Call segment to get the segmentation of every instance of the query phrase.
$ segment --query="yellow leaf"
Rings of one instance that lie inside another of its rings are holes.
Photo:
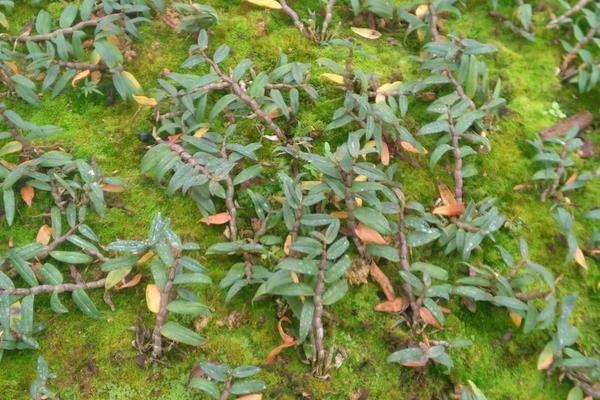
[[[71,83],[72,86],[75,87],[79,81],[85,78],[90,75],[90,70],[85,70],[76,74],[72,80]]]
[[[138,96],[134,95],[133,97],[134,99],[138,104],[153,107],[157,105],[158,103],[156,99],[147,97],[145,96]]]
[[[31,185],[27,185],[22,187],[21,186],[20,193],[23,200],[27,205],[29,208],[32,204],[32,202],[35,195],[35,190]]]
[[[151,250],[150,250],[143,255],[143,256],[138,259],[137,264],[138,265],[140,266],[144,264],[154,257],[154,252]]]
[[[381,33],[375,30],[368,28],[351,27],[351,30],[356,34],[364,38],[372,40],[377,39],[381,36]]]
[[[537,368],[539,370],[543,370],[547,369],[552,365],[553,361],[553,354],[552,350],[550,346],[546,346],[542,352],[540,354],[539,359],[538,357]]]
[[[278,1],[274,0],[246,0],[248,3],[261,7],[278,10],[282,9],[281,5]]]
[[[132,74],[127,71],[123,71],[122,74],[125,79],[129,82],[132,88],[136,91],[137,91],[141,90],[141,86],[133,74]]]
[[[45,246],[46,244],[47,246],[50,241],[50,240],[52,232],[52,228],[45,224],[40,227],[36,237],[36,242],[37,242]]]
[[[582,250],[578,247],[577,246],[574,254],[574,258],[578,265],[587,270],[588,268],[587,262],[584,255]]]
[[[107,290],[112,288],[120,282],[131,272],[132,268],[130,267],[117,268],[119,269],[111,270],[107,275],[105,281],[105,289]]]
[[[222,212],[217,214],[211,215],[201,219],[200,221],[208,225],[221,225],[227,223],[231,220],[231,216],[226,212]]]
[[[344,77],[341,75],[330,73],[324,73],[320,75],[322,76],[322,77],[336,84],[343,85],[344,83]]]
[[[237,398],[236,400],[262,400],[262,394],[251,394],[243,396]]]
[[[301,181],[300,185],[303,191],[304,190],[309,190],[313,187],[321,183],[321,181]]]
[[[512,309],[509,313],[509,315],[512,321],[517,328],[519,328],[521,324],[522,320],[522,316],[514,311]]]
[[[196,131],[193,136],[199,138],[201,138],[208,132],[209,128],[205,127],[203,128],[201,128]]]
[[[160,308],[161,294],[160,288],[154,284],[149,284],[146,288],[146,300],[149,311],[153,313],[158,313]]]
[[[422,4],[417,7],[415,11],[415,15],[420,19],[423,20],[425,16],[428,12],[428,5],[426,4]]]
[[[290,248],[292,240],[292,236],[291,235],[287,235],[287,236],[284,243],[284,254],[287,256],[289,256],[290,252]]]

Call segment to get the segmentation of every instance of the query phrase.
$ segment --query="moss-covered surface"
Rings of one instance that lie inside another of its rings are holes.
[[[348,399],[357,389],[366,389],[372,399],[435,399],[451,392],[453,385],[471,379],[492,399],[565,399],[569,386],[536,370],[537,353],[548,338],[542,333],[526,336],[517,330],[507,342],[501,339],[510,330],[515,330],[506,312],[483,305],[474,315],[455,303],[442,336],[471,339],[475,344],[452,354],[457,366],[449,375],[434,366],[418,372],[384,362],[407,332],[394,327],[395,317],[372,312],[381,295],[373,284],[352,288],[346,298],[331,310],[340,320],[330,327],[332,343],[347,350],[348,357],[327,382],[313,379],[294,349],[285,350],[280,360],[260,374],[268,386],[267,399],[313,398],[318,399]],[[260,364],[279,339],[276,330],[276,305],[269,301],[251,305],[248,291],[226,306],[216,285],[200,292],[216,313],[204,332],[208,344],[202,348],[179,347],[170,352],[165,366],[142,369],[136,365],[131,330],[138,313],[151,324],[144,300],[143,285],[113,296],[117,311],[104,310],[106,321],[89,320],[67,302],[72,311],[64,317],[51,314],[45,295],[37,299],[38,321],[47,321],[47,327],[39,336],[41,351],[8,352],[0,365],[0,399],[26,399],[28,386],[35,373],[35,360],[40,353],[59,376],[52,384],[62,399],[194,399],[203,397],[184,388],[192,365],[202,358],[233,364]],[[532,174],[531,151],[526,143],[541,129],[557,122],[546,112],[556,100],[567,114],[587,109],[599,116],[598,90],[584,95],[560,83],[553,73],[562,53],[553,33],[539,30],[536,43],[527,42],[499,28],[487,14],[487,2],[472,0],[461,20],[448,20],[448,26],[463,35],[496,45],[500,52],[486,60],[494,75],[502,78],[509,111],[490,134],[494,150],[478,158],[479,176],[467,182],[466,191],[470,197],[496,196],[510,223],[497,238],[507,248],[516,250],[515,236],[527,238],[534,259],[563,276],[559,292],[580,294],[573,320],[580,327],[587,350],[600,345],[597,283],[600,278],[597,262],[590,260],[589,272],[563,262],[566,249],[552,216],[549,203],[540,203],[536,191],[513,191],[514,185],[527,181]],[[173,218],[176,230],[185,238],[206,246],[219,240],[220,230],[198,224],[200,214],[190,200],[179,196],[167,197],[161,187],[139,173],[139,162],[145,150],[135,133],[151,126],[148,112],[137,113],[135,104],[120,102],[110,107],[100,98],[85,98],[72,90],[55,100],[46,99],[38,109],[19,102],[11,104],[25,118],[62,127],[64,132],[53,138],[81,158],[95,157],[106,173],[126,179],[128,191],[120,197],[106,219],[91,221],[104,243],[120,238],[140,238],[157,210]],[[207,0],[220,11],[220,22],[214,29],[213,43],[227,43],[233,50],[233,59],[252,58],[258,69],[274,66],[281,51],[288,53],[291,60],[313,63],[314,83],[323,97],[316,105],[305,104],[299,115],[298,133],[324,128],[341,101],[341,94],[319,78],[318,56],[342,61],[344,54],[335,48],[318,46],[304,39],[283,14],[256,9],[238,0]],[[162,22],[154,22],[142,28],[142,36],[135,46],[138,56],[128,67],[147,90],[154,87],[164,68],[177,72],[192,39],[177,35]],[[355,64],[382,76],[384,81],[401,76],[406,80],[418,76],[418,65],[408,57],[419,49],[414,39],[403,42],[403,31],[394,35],[402,46],[387,45],[385,36],[377,41],[360,41],[362,47]],[[429,205],[437,196],[434,181],[427,168],[414,169],[404,164],[400,175],[408,196]],[[592,227],[582,214],[599,205],[600,185],[595,183],[571,196],[580,241],[589,237]],[[14,229],[1,225],[0,249],[4,249],[10,237],[18,244],[33,240],[39,220],[34,217],[39,210],[31,209],[18,216]],[[217,322],[236,309],[247,313],[247,321],[237,328],[218,327]],[[233,261],[225,259],[205,259],[214,280],[218,282]],[[10,17],[15,30],[37,10],[20,4]],[[497,253],[489,245],[474,258],[499,266]],[[417,103],[407,118],[416,126],[430,119]],[[351,36],[347,24],[338,25],[340,15],[351,16],[340,10],[331,29],[338,36]],[[302,15],[319,6],[318,0],[295,1]],[[383,265],[385,272],[398,284],[397,265]],[[457,259],[443,259],[438,261],[452,270],[459,264]],[[257,37],[259,19],[265,20],[267,35]],[[53,13],[59,13],[63,2],[45,3]],[[240,133],[254,137],[257,131],[246,123]],[[319,145],[340,140],[334,135],[319,138]],[[450,179],[442,165],[434,173],[437,178]],[[547,11],[535,15],[538,26],[543,26]],[[504,13],[510,13],[512,1],[504,1]],[[101,304],[100,294],[94,293],[94,299]],[[597,160],[585,161],[589,169]]]

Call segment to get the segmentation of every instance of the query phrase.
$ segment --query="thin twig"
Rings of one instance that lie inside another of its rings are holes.
[[[313,299],[314,305],[314,309],[312,323],[314,334],[315,356],[316,354],[315,365],[315,374],[320,375],[324,374],[325,360],[324,335],[324,331],[322,319],[324,306],[323,301],[323,295],[325,288],[325,268],[327,264],[327,251],[325,243],[323,243],[323,249],[321,259],[318,265],[317,280]]]
[[[228,377],[227,381],[226,381],[224,389],[219,398],[219,400],[225,400],[229,399],[230,393],[231,395],[231,390],[233,378],[232,377]]]
[[[167,313],[167,306],[169,301],[169,297],[174,284],[174,281],[180,267],[180,259],[178,255],[171,267],[168,278],[161,293],[159,309],[156,318],[155,327],[152,334],[153,342],[153,347],[152,356],[154,360],[157,360],[160,356],[162,352],[162,336],[161,331],[166,319]]]
[[[580,0],[580,1],[573,6],[573,7],[563,14],[555,18],[548,23],[546,27],[551,28],[555,27],[561,24],[561,23],[572,15],[578,12],[594,0]]]
[[[565,172],[566,168],[565,163],[566,165],[566,160],[568,156],[568,147],[566,143],[563,146],[560,156],[560,159],[556,171],[556,177],[553,182],[551,186],[542,192],[541,197],[541,201],[545,201],[548,196],[556,197],[558,186],[559,188],[561,177]]]
[[[91,289],[103,287],[105,284],[105,278],[103,278],[95,281],[78,283],[68,283],[56,285],[41,285],[28,288],[2,289],[0,291],[0,295],[24,296],[31,295],[36,295],[46,293],[56,293],[71,292],[80,289]]]
[[[357,226],[356,219],[354,214],[355,202],[354,196],[351,194],[350,190],[352,186],[353,179],[351,173],[346,173],[340,168],[338,168],[343,180],[344,186],[344,198],[346,209],[348,214],[347,219],[348,228],[350,229],[353,240],[361,257],[366,259],[367,255],[366,247],[358,237],[356,233]]]
[[[326,6],[324,19],[321,32],[321,41],[325,41],[327,36],[327,32],[333,13],[333,9],[336,3],[336,0],[329,0]]]
[[[403,271],[410,272],[409,250],[405,232],[405,218],[404,207],[402,206],[398,214],[399,223],[397,241],[398,239],[400,262]],[[407,282],[403,286],[406,293],[409,299],[410,306],[413,313],[413,322],[419,317],[419,308],[415,300],[412,288]]]
[[[228,213],[230,217],[229,224],[229,231],[231,241],[236,241],[238,233],[237,226],[237,210],[234,199],[235,191],[233,181],[230,174],[228,172],[224,178],[225,183],[226,187],[226,197],[225,201]],[[227,162],[228,159],[226,147],[226,142],[224,139],[221,149],[221,156],[224,163]]]
[[[451,114],[449,111],[448,116],[448,122],[451,139],[453,150],[453,154],[455,161],[454,166],[454,170],[453,174],[455,183],[455,194],[456,200],[459,204],[463,204],[463,187],[462,164],[462,154],[459,141],[459,136],[454,125],[453,119]]]
[[[600,29],[600,22],[590,28],[589,32],[579,41],[573,47],[564,57],[560,69],[562,74],[564,74],[568,68],[570,64],[577,55],[580,49],[587,44],[593,40],[595,35]]]

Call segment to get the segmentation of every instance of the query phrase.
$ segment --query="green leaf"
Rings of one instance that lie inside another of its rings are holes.
[[[167,338],[172,340],[178,342],[193,346],[202,346],[205,342],[204,338],[193,331],[173,321],[169,321],[163,326],[161,330],[161,334]]]
[[[92,257],[80,252],[72,251],[53,251],[49,253],[51,257],[59,261],[70,264],[87,264],[93,261]]]
[[[417,135],[420,136],[438,133],[443,132],[449,132],[449,125],[447,120],[436,120],[436,121],[429,123],[425,125],[418,131]]]
[[[411,264],[411,271],[419,271],[423,273],[427,273],[429,275],[433,278],[444,281],[448,280],[448,272],[444,269],[440,267],[431,264],[420,262],[415,262]]]
[[[231,393],[237,395],[242,395],[252,393],[258,393],[264,391],[266,387],[263,381],[257,380],[245,380],[243,381],[239,381],[234,383],[231,387]]]
[[[476,301],[492,301],[492,296],[488,293],[478,288],[470,286],[457,286],[452,289],[452,292],[457,295],[470,298]]]
[[[255,375],[261,371],[261,368],[254,366],[241,366],[236,368],[232,371],[232,375],[237,378],[246,378]]]
[[[258,176],[261,172],[263,168],[260,164],[256,164],[243,170],[233,179],[233,183],[234,185],[238,185],[250,180]]]
[[[207,316],[211,315],[209,308],[199,302],[179,300],[170,302],[167,306],[167,310],[174,313],[197,316],[200,315]]]
[[[190,382],[189,386],[190,388],[200,390],[204,392],[214,399],[219,399],[220,393],[215,383],[204,378],[197,377],[193,377]]]
[[[125,267],[130,267],[134,265],[138,260],[137,256],[132,255],[128,256],[124,256],[115,258],[116,259],[111,259],[105,262],[101,266],[101,270],[105,272],[109,272],[113,270]]]
[[[333,304],[342,299],[348,290],[348,284],[346,279],[341,279],[335,283],[323,293],[323,301],[324,305],[329,305]]]
[[[285,258],[278,264],[278,268],[280,269],[292,271],[303,274],[312,275],[316,275],[317,273],[318,265],[317,261],[313,260],[298,259],[292,258]]]
[[[75,303],[80,310],[85,314],[95,319],[102,319],[103,317],[101,313],[98,310],[95,305],[86,292],[82,289],[76,289],[72,294],[72,298]]]
[[[61,28],[67,28],[71,26],[77,16],[78,10],[77,6],[73,4],[69,4],[64,10],[61,15],[59,20],[59,24]]]
[[[368,253],[377,257],[381,257],[393,262],[399,262],[400,258],[397,249],[393,247],[385,245],[368,245],[367,248]]]
[[[105,286],[106,290],[110,289],[116,285],[120,282],[131,272],[132,268],[126,266],[120,268],[114,269],[109,272],[106,277]]]
[[[5,218],[9,227],[13,224],[15,213],[15,198],[13,190],[9,188],[3,190],[3,198]]]
[[[375,230],[383,235],[387,235],[391,234],[391,229],[388,221],[384,215],[380,212],[374,209],[367,207],[357,207],[354,211],[355,217],[361,222],[367,226]]]

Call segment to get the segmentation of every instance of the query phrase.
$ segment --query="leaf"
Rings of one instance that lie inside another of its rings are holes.
[[[246,0],[246,2],[257,6],[271,9],[278,10],[282,9],[281,5],[278,1],[274,0]]]
[[[419,310],[419,314],[421,318],[425,323],[433,326],[439,329],[441,328],[441,325],[433,315],[430,310],[429,310],[425,307],[421,307]]]
[[[514,325],[518,328],[519,328],[522,322],[523,317],[515,311],[514,310],[510,310],[509,313],[509,315]]]
[[[20,191],[21,197],[29,208],[32,204],[33,199],[35,195],[35,189],[30,185],[26,185],[22,187],[21,187]]]
[[[36,238],[36,242],[37,242],[45,246],[49,244],[52,234],[52,229],[49,225],[43,224],[38,231]]]
[[[84,79],[88,76],[90,75],[91,71],[89,70],[83,70],[75,75],[72,80],[71,83],[72,87],[75,87],[79,81],[83,80]]]
[[[444,205],[449,205],[456,204],[457,202],[455,196],[445,184],[439,181],[437,183],[438,190],[440,194],[440,198],[441,198]]]
[[[361,223],[359,223],[355,229],[355,233],[362,242],[366,244],[374,244],[385,245],[386,243],[385,239],[375,230],[370,228],[366,226]]]
[[[231,387],[231,393],[237,395],[241,394],[245,394],[262,391],[266,389],[264,382],[257,380],[243,380],[234,383]]]
[[[23,146],[20,142],[16,141],[12,141],[7,143],[1,148],[0,149],[0,157],[2,157],[6,155],[20,152],[23,148]]]
[[[204,378],[197,377],[193,377],[190,381],[189,387],[193,389],[201,390],[210,396],[215,399],[219,399],[220,393],[218,388],[215,383]]]
[[[588,268],[587,262],[584,255],[582,250],[577,246],[575,249],[574,256],[576,263],[584,269],[587,270]]]
[[[122,74],[123,78],[127,81],[135,93],[141,90],[141,86],[137,80],[134,75],[127,71],[123,71]]]
[[[344,77],[341,75],[330,73],[322,73],[321,76],[322,77],[336,84],[340,85],[344,85]]]
[[[356,27],[351,27],[350,29],[356,34],[364,38],[372,40],[377,39],[381,37],[381,33],[378,31],[373,29]]]
[[[375,306],[375,311],[389,313],[402,313],[408,307],[408,303],[402,298],[400,297],[393,300],[380,303]]]
[[[287,235],[287,236],[284,243],[284,254],[287,256],[291,255],[290,254],[290,248],[292,241],[292,237],[291,235]]]
[[[385,216],[380,212],[372,208],[366,207],[357,207],[354,211],[355,217],[361,222],[367,226],[374,229],[378,232],[384,235],[391,233],[390,225]]]
[[[426,365],[428,360],[423,350],[417,347],[400,350],[393,353],[387,358],[387,362],[397,362],[404,366],[411,367],[421,367]]]
[[[168,321],[161,329],[161,334],[167,338],[177,342],[193,346],[202,346],[205,342],[204,338],[192,330],[184,327],[177,323],[172,321]]]
[[[262,394],[250,394],[243,396],[239,397],[238,396],[236,400],[262,400],[263,398]]]
[[[283,343],[272,350],[268,355],[265,361],[265,365],[271,365],[275,359],[281,352],[284,349],[296,345],[297,341],[292,337],[285,332],[283,326],[283,321],[289,322],[289,318],[283,317],[278,322],[277,328]]]
[[[132,97],[137,103],[141,105],[153,107],[157,105],[158,103],[156,99],[140,95],[133,95]]]
[[[95,305],[83,289],[76,289],[72,294],[73,300],[80,310],[85,314],[95,319],[103,319],[102,314],[98,310]]]
[[[379,284],[383,291],[388,301],[392,301],[396,298],[394,290],[392,285],[388,278],[374,262],[371,262],[369,269],[370,274],[373,279]]]
[[[153,313],[158,313],[160,309],[161,295],[161,291],[159,287],[155,284],[149,284],[146,288],[146,301],[148,309]]]
[[[464,204],[460,203],[455,203],[453,204],[445,205],[437,207],[432,210],[432,214],[436,215],[451,216],[459,216],[463,214],[465,210]]]
[[[115,286],[119,283],[131,272],[132,268],[130,267],[122,267],[117,269],[112,270],[107,274],[105,282],[105,289],[108,290]]]
[[[382,140],[382,147],[380,155],[380,160],[383,166],[388,166],[390,162],[390,154],[388,145],[384,142]]]
[[[74,251],[53,251],[49,253],[51,257],[59,261],[70,264],[85,264],[89,263],[93,261],[92,257],[80,252]]]
[[[5,216],[7,222],[10,227],[14,221],[15,211],[15,198],[13,190],[11,188],[3,190],[3,197]]]
[[[540,354],[537,363],[537,369],[540,370],[544,370],[550,368],[553,362],[553,354],[552,347],[549,342]]]
[[[223,212],[221,213],[212,215],[201,219],[200,221],[208,225],[220,225],[225,224],[231,221],[231,217],[228,212]]]

